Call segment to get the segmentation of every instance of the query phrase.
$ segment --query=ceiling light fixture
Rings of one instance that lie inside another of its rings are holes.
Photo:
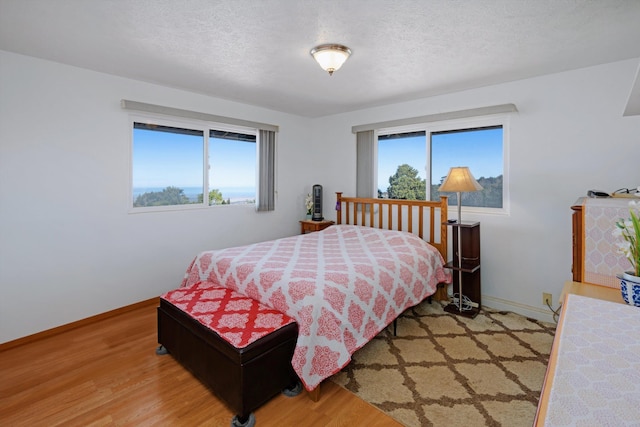
[[[310,53],[322,68],[329,73],[330,76],[344,64],[351,54],[351,50],[347,46],[336,44],[324,44],[314,47],[310,52]]]

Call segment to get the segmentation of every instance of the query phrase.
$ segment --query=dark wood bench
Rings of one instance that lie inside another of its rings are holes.
[[[298,329],[297,324],[289,317],[263,305],[254,300],[227,289],[210,287],[203,283],[187,288],[176,289],[162,296],[158,310],[158,354],[169,353],[204,384],[236,414],[232,421],[232,426],[252,426],[255,422],[253,411],[279,393],[284,391],[291,395],[298,393],[302,387],[291,365]]]

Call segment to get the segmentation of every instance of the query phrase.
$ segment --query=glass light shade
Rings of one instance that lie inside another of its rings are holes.
[[[310,51],[311,54],[321,67],[331,75],[342,66],[349,57],[351,53],[351,50],[345,46],[334,44],[327,44],[325,45],[321,45],[314,48]]]
[[[468,167],[451,167],[449,173],[438,190],[441,192],[473,192],[482,190],[483,188],[475,179]]]

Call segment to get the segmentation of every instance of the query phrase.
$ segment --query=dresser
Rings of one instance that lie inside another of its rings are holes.
[[[582,282],[618,288],[620,283],[615,275],[628,270],[632,267],[624,255],[618,253],[617,245],[611,234],[615,228],[615,223],[619,218],[629,218],[629,198],[590,198],[584,197],[579,199],[571,206],[572,212],[572,277],[574,282]]]

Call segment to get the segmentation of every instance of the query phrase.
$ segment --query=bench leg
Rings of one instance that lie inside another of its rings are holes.
[[[283,394],[288,397],[294,397],[298,395],[302,392],[303,387],[301,381],[297,381],[294,385],[290,387],[283,390]]]
[[[255,415],[252,413],[250,413],[246,420],[242,421],[237,415],[233,417],[230,426],[233,427],[254,427],[256,423]]]

